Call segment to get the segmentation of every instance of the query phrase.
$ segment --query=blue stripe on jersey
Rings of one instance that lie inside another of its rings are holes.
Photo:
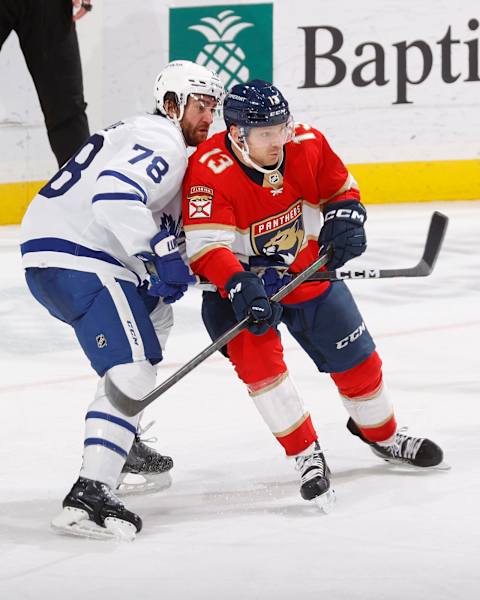
[[[104,170],[98,175],[97,180],[101,177],[105,176],[109,176],[114,177],[132,186],[139,191],[142,195],[143,199],[143,203],[146,204],[147,202],[147,195],[143,188],[135,181],[123,174],[117,171],[111,170]]]
[[[143,202],[142,198],[138,195],[133,193],[123,193],[117,192],[119,193],[108,193],[96,194],[92,199],[92,203],[99,201],[106,200],[115,200],[113,201],[122,200],[131,200]]]
[[[38,238],[22,243],[20,247],[22,255],[31,252],[41,252],[46,251],[66,253],[72,255],[93,258],[119,266],[123,267],[124,265],[116,259],[105,252],[93,250],[77,243],[59,238]]]
[[[99,445],[106,447],[110,450],[115,452],[121,456],[126,459],[129,454],[119,446],[107,440],[100,438],[87,438],[84,442],[84,446]]]
[[[103,419],[113,423],[122,427],[136,435],[137,429],[127,421],[113,415],[107,413],[96,411],[89,411],[86,415],[85,419]]]

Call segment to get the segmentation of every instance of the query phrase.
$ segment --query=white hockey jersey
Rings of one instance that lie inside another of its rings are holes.
[[[31,203],[23,219],[21,229],[21,248],[24,267],[56,267],[108,274],[137,283],[147,278],[144,263],[135,256],[141,252],[151,252],[150,241],[162,226],[178,236],[180,232],[181,185],[187,165],[187,148],[180,130],[170,121],[162,116],[145,114],[122,121],[92,135],[84,146],[40,191]]]

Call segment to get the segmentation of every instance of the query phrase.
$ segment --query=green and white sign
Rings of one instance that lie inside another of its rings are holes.
[[[234,4],[170,9],[170,33],[169,56],[170,60],[181,59],[191,60],[217,72],[228,90],[234,85],[256,78],[272,81],[273,15],[273,4]]]

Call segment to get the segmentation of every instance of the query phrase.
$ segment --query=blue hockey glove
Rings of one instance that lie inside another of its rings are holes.
[[[261,335],[267,332],[270,327],[275,327],[280,321],[282,313],[282,308],[280,304],[274,302],[270,302],[262,282],[253,272],[243,271],[232,276],[225,285],[225,289],[228,293],[237,320],[240,321],[249,315],[251,318],[251,322],[248,326],[248,330],[255,335]]]
[[[175,236],[166,231],[162,230],[152,238],[150,244],[154,254],[142,253],[138,256],[147,264],[147,269],[150,275],[150,285],[147,293],[152,296],[158,296],[162,297],[165,303],[170,304],[180,299],[188,288],[188,285],[196,282],[196,278],[190,274],[189,270],[183,261],[178,250]]]
[[[291,281],[292,275],[288,273],[282,273],[272,267],[267,268],[262,276],[262,280],[266,293],[269,298],[286,285]]]
[[[365,207],[360,203],[353,200],[332,203],[327,207],[324,216],[324,224],[320,232],[318,241],[320,248],[320,253],[330,242],[333,247],[333,252],[330,260],[327,264],[327,268],[334,270],[342,266],[351,259],[359,256],[366,250],[366,237],[364,226],[367,217]]]
[[[286,273],[287,266],[284,261],[275,257],[270,257],[259,255],[249,256],[247,270],[250,270],[260,275],[267,294],[269,298],[291,281],[293,275]]]

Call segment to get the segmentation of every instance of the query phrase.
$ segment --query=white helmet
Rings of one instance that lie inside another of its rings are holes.
[[[185,107],[190,94],[202,94],[212,96],[220,103],[224,95],[224,86],[216,73],[202,66],[190,61],[184,60],[177,60],[169,63],[158,75],[155,81],[154,92],[155,107],[164,115],[168,117],[164,105],[165,93],[172,92],[176,94],[177,102],[180,112],[179,116],[173,119],[176,123],[182,119]]]

